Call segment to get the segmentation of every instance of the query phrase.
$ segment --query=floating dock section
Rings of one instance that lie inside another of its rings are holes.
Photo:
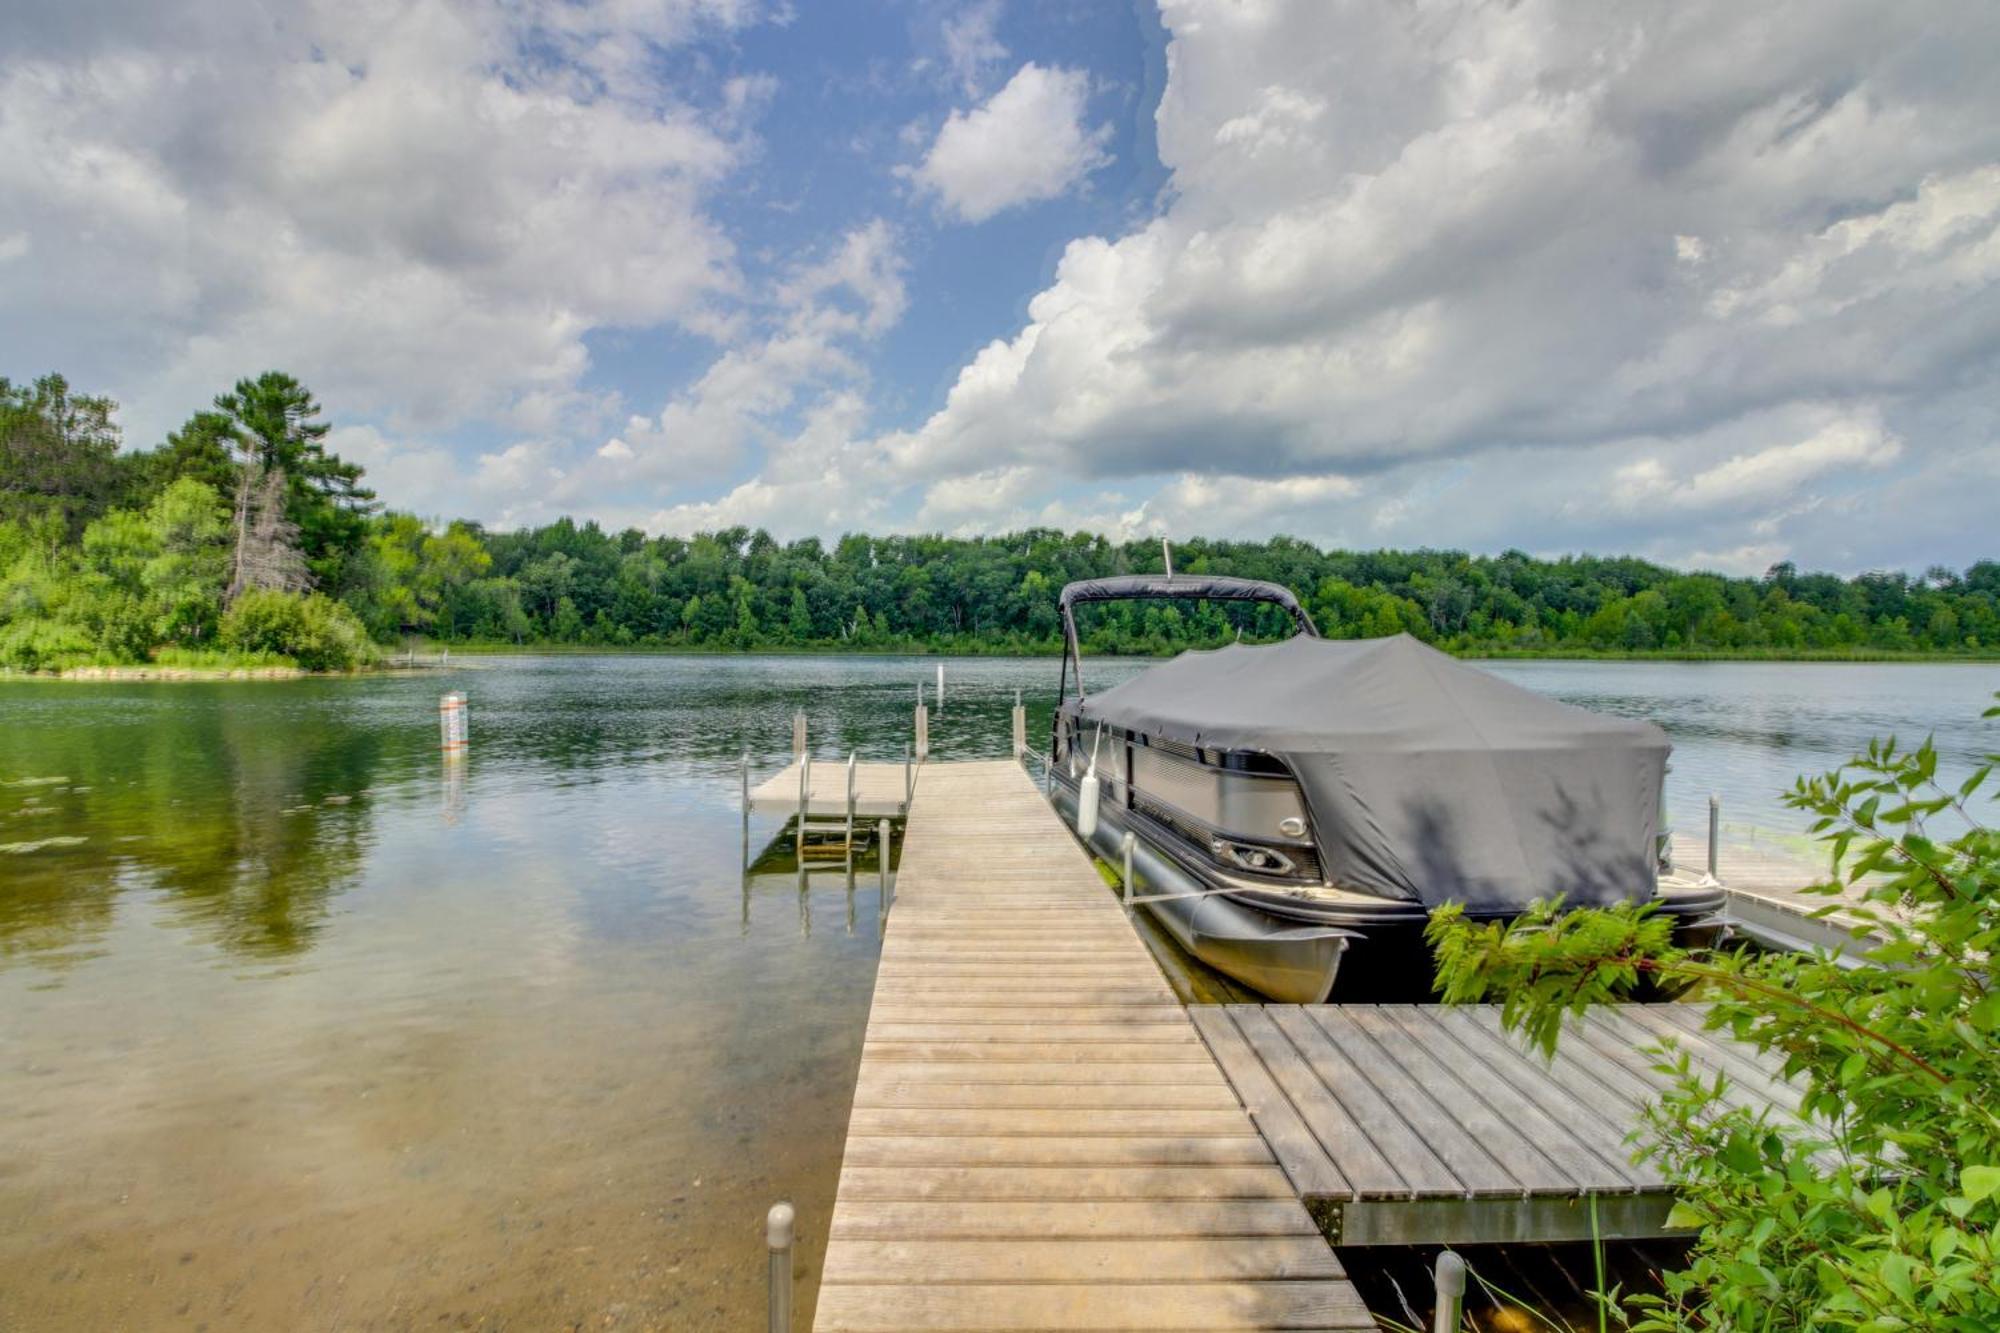
[[[814,1324],[826,1332],[867,1330],[1371,1329],[1376,1326],[1272,1152],[1081,847],[1015,762],[928,765],[906,837],[871,1010]]]
[[[1418,1005],[1204,1006],[1189,1012],[1328,1239],[1342,1245],[1463,1244],[1665,1236],[1673,1194],[1656,1168],[1632,1162],[1631,1131],[1671,1081],[1651,1048],[1669,1040],[1702,1075],[1727,1074],[1729,1102],[1791,1119],[1799,1106],[1799,1092],[1778,1075],[1778,1063],[1702,1027],[1703,1007],[1689,1004],[1599,1005],[1568,1025],[1553,1063],[1501,1028],[1498,1007]]]

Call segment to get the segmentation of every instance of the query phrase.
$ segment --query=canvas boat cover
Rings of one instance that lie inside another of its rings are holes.
[[[1655,891],[1655,836],[1669,742],[1659,727],[1562,704],[1428,647],[1407,635],[1367,640],[1325,640],[1302,635],[1280,643],[1187,653],[1081,701],[1080,719],[1202,747],[1267,753],[1288,763],[1304,789],[1323,866],[1331,883],[1428,905],[1459,901],[1475,912],[1515,912],[1534,900],[1559,896],[1571,906],[1650,900]]]

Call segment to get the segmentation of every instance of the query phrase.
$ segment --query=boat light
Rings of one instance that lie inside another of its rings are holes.
[[[1281,853],[1272,849],[1227,841],[1218,838],[1211,840],[1211,849],[1218,858],[1245,869],[1262,873],[1289,874],[1294,868],[1293,863]]]

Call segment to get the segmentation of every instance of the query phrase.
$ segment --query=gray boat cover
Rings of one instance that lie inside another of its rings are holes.
[[[1460,901],[1472,912],[1513,913],[1536,899],[1560,898],[1573,906],[1649,900],[1655,893],[1654,842],[1669,742],[1659,727],[1566,705],[1464,664],[1405,635],[1371,640],[1324,640],[1302,635],[1281,643],[1187,653],[1081,701],[1081,719],[1203,747],[1264,752],[1286,761],[1303,786],[1326,876],[1340,886],[1430,905]]]

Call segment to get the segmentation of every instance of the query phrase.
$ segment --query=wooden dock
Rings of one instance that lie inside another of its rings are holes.
[[[868,762],[854,765],[856,819],[902,818],[908,811],[908,791],[913,790],[924,769],[919,764]],[[843,817],[847,808],[847,763],[842,759],[814,758],[811,763],[806,813],[809,818]],[[796,759],[775,774],[747,789],[748,810],[759,813],[798,814],[801,801],[802,762]]]
[[[1716,876],[1729,897],[1725,914],[1738,932],[1769,948],[1794,951],[1822,950],[1856,959],[1877,942],[1872,924],[1839,908],[1840,898],[1805,892],[1806,887],[1828,879],[1829,866],[1791,846],[1726,841],[1717,849]],[[1707,862],[1706,842],[1687,835],[1676,835],[1673,848],[1677,864],[1699,867]]]
[[[1670,1081],[1647,1048],[1669,1038],[1703,1074],[1726,1073],[1732,1102],[1791,1118],[1800,1096],[1778,1073],[1778,1062],[1701,1028],[1703,1007],[1683,1004],[1602,1005],[1570,1024],[1552,1064],[1501,1028],[1497,1006],[1375,1005],[1199,1006],[1192,1017],[1328,1239],[1341,1245],[1494,1243],[1664,1236],[1673,1194],[1655,1168],[1633,1163],[1628,1134]]]
[[[927,766],[906,837],[865,1043],[816,1311],[818,1330],[1373,1329],[1375,1325],[1276,1159],[1082,850],[1018,764],[1006,761]]]

